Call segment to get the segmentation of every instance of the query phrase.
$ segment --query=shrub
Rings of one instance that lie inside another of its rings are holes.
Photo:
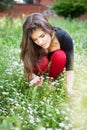
[[[61,16],[64,16],[65,18],[70,17],[71,18],[75,18],[81,15],[82,14],[83,14],[87,11],[87,7],[86,3],[87,3],[86,1],[82,2],[80,1],[82,0],[78,1],[80,0],[75,1],[75,0],[70,1],[66,0],[68,1],[61,0],[63,1],[56,1],[53,5],[53,10],[56,11],[57,14]]]
[[[26,3],[24,4],[33,4],[33,0],[22,0]]]
[[[16,2],[13,0],[0,0],[0,12],[1,12],[7,9],[12,7]]]

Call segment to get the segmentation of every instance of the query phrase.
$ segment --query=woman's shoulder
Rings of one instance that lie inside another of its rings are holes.
[[[56,36],[59,38],[63,36],[65,32],[62,28],[58,27],[54,27],[55,33],[56,31]]]
[[[58,32],[64,33],[65,31],[65,30],[59,27],[54,27],[54,29],[57,33]]]
[[[65,37],[69,38],[68,37],[70,38],[71,37],[69,33],[65,30],[59,27],[54,27],[54,29],[56,33],[56,35],[59,40]]]

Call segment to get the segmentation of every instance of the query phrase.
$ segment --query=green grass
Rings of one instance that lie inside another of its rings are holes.
[[[66,92],[65,73],[61,74],[58,78],[58,79],[53,82],[54,86],[54,88],[53,88],[49,85],[49,81],[48,77],[45,77],[42,87],[38,87],[30,86],[26,79],[24,78],[23,71],[23,65],[21,61],[20,63],[20,46],[22,34],[22,26],[24,19],[20,19],[2,18],[4,19],[0,19],[0,129],[3,130],[16,130],[17,127],[20,130],[72,130],[76,130],[76,128],[79,130],[86,130],[87,128],[87,123],[86,125],[87,119],[87,75],[87,52],[86,54],[87,48],[87,21],[83,21],[73,20],[72,21],[63,19],[49,19],[49,21],[53,26],[57,26],[61,27],[70,33],[72,37],[74,42],[75,52],[75,62],[74,66],[75,72],[75,78],[74,87],[75,89],[79,89],[82,93],[82,99],[73,99],[69,97],[68,96]]]

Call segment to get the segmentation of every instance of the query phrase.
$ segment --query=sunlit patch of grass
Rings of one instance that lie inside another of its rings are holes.
[[[72,35],[75,46],[75,80],[74,87],[75,89],[79,89],[82,93],[82,98],[80,99],[73,99],[67,96],[66,87],[65,77],[65,73],[61,74],[56,80],[51,83],[49,82],[49,78],[47,77],[44,78],[44,81],[41,87],[38,87],[30,86],[29,81],[26,80],[23,74],[23,65],[20,61],[20,46],[23,20],[19,19],[9,19],[3,18],[5,19],[0,19],[0,49],[1,47],[0,54],[0,129],[7,130],[11,129],[16,130],[16,128],[19,130],[53,130],[74,130],[76,129],[80,130],[87,129],[87,102],[86,104],[87,98],[87,82],[86,78],[87,72],[86,66],[87,66],[86,41],[87,37],[86,38],[87,30],[87,22],[85,21],[77,21],[75,20],[71,21],[62,19],[56,19],[56,21],[52,18],[50,22],[55,26],[56,25],[61,27],[68,31],[71,35]]]

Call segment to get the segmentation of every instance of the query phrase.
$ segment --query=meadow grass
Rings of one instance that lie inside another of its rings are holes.
[[[74,44],[75,56],[74,62],[75,78],[74,87],[75,89],[79,89],[82,93],[82,98],[78,98],[74,99],[68,96],[66,91],[65,72],[63,73],[52,83],[54,87],[53,87],[49,84],[49,80],[46,76],[43,83],[41,87],[38,87],[30,86],[28,81],[25,78],[23,72],[23,64],[20,60],[20,46],[22,35],[22,27],[24,20],[25,19],[23,19],[1,18],[3,19],[0,19],[0,51],[0,129],[3,130],[86,130],[87,128],[87,102],[86,104],[87,96],[87,52],[86,54],[87,48],[87,21],[72,20],[64,19],[56,18],[58,19],[49,19],[49,22],[54,26],[58,26],[69,32],[73,39]]]

